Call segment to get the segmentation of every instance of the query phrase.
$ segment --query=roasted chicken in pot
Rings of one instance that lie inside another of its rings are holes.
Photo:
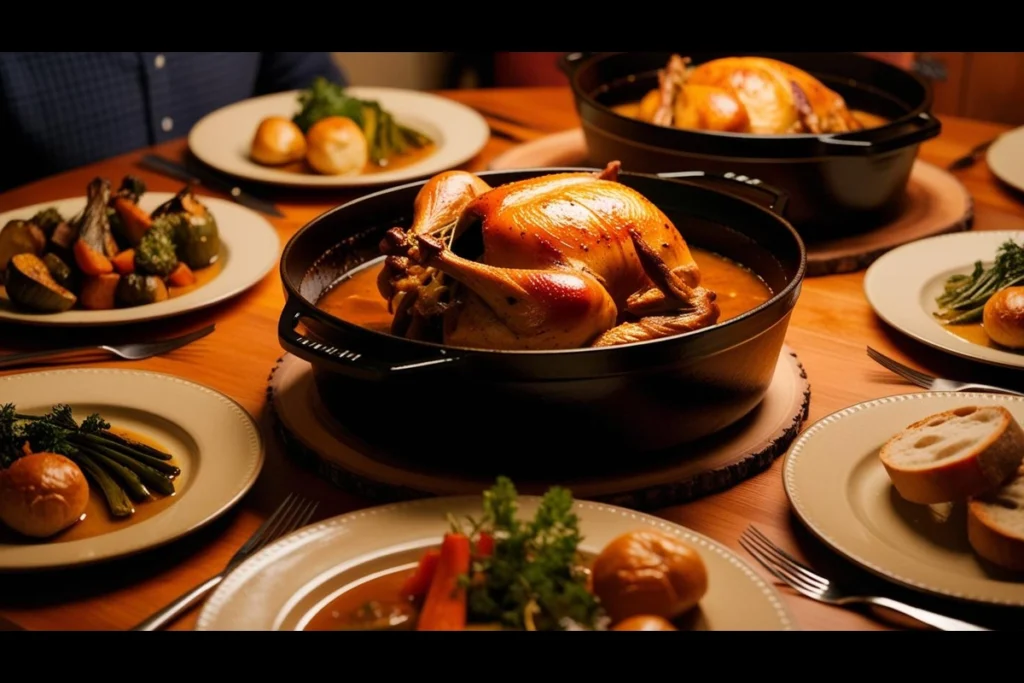
[[[843,98],[805,71],[776,60],[758,57],[733,57],[717,59],[692,68],[688,58],[673,55],[664,69],[659,72],[659,88],[648,93],[640,103],[639,118],[658,125],[702,130],[762,134],[808,134],[841,133],[860,130],[864,127],[849,110]]]
[[[463,171],[444,172],[427,182],[416,197],[412,225],[407,229],[391,228],[380,247],[388,258],[377,285],[394,312],[392,333],[414,339],[430,339],[433,332],[446,345],[503,350],[548,350],[624,344],[679,334],[715,324],[719,315],[714,293],[701,287],[700,272],[683,237],[660,209],[632,188],[618,182],[618,161],[601,172],[552,174],[491,188],[479,177]]]

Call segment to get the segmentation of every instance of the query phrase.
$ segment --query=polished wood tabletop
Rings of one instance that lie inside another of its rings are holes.
[[[371,505],[332,487],[287,461],[268,428],[266,393],[268,374],[283,352],[277,340],[277,321],[284,302],[279,273],[275,270],[253,289],[231,301],[197,314],[129,328],[74,332],[75,341],[106,343],[169,336],[216,322],[216,332],[187,348],[145,361],[94,363],[90,365],[142,369],[169,373],[210,386],[237,400],[263,425],[267,448],[266,467],[253,489],[230,513],[189,537],[138,556],[81,569],[4,576],[0,596],[0,618],[28,630],[128,629],[195,585],[216,574],[287,493],[295,491],[321,500],[319,515],[329,516]],[[799,354],[812,386],[809,424],[836,411],[863,401],[915,390],[874,364],[864,353],[867,345],[940,376],[985,381],[1021,384],[1006,371],[988,371],[926,348],[885,327],[870,310],[862,291],[863,272],[807,280],[790,326],[787,343]],[[838,558],[808,535],[789,511],[780,476],[781,458],[771,469],[727,491],[657,514],[707,535],[746,555],[737,542],[742,531],[752,523],[827,574],[857,589],[879,593],[996,628],[1006,628],[1012,618],[1003,611],[945,602],[887,585]],[[562,88],[451,91],[443,94],[477,109],[488,119],[493,138],[467,168],[480,171],[497,155],[520,143],[580,125],[569,90]],[[70,171],[0,195],[0,212],[59,198],[83,195],[88,182],[98,174],[115,180],[130,172],[141,176],[153,191],[176,191],[179,182],[139,169],[137,162],[147,151],[184,159],[186,145],[183,139]],[[983,161],[957,174],[975,198],[975,230],[1024,229],[1024,203],[998,184]],[[1005,126],[944,116],[942,136],[923,145],[921,159],[943,166],[1005,130]],[[352,193],[283,190],[272,197],[286,217],[272,220],[283,244],[313,217],[354,197]],[[818,604],[782,589],[800,628],[811,630],[849,630],[888,628],[885,623],[856,612]],[[0,350],[11,351],[68,343],[68,331],[52,331],[0,325]],[[193,628],[197,610],[173,625],[177,629]]]

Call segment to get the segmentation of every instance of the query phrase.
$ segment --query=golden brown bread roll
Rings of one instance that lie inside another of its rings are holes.
[[[1024,286],[1015,286],[1000,290],[987,301],[983,310],[983,323],[985,331],[992,340],[999,345],[1014,349],[1024,349]]]
[[[705,565],[697,551],[678,538],[653,529],[627,533],[611,541],[598,556],[593,564],[591,578],[593,591],[614,623],[636,616],[661,617],[670,621],[695,607],[707,591],[708,579]]]
[[[306,154],[307,144],[301,129],[292,121],[284,117],[275,116],[264,119],[259,125],[252,140],[250,153],[253,160],[263,165],[280,165],[302,160]]]
[[[649,615],[640,615],[628,618],[614,625],[612,630],[617,631],[677,631],[678,629],[670,622],[662,617]]]
[[[89,486],[83,473],[74,462],[62,455],[43,452],[21,457],[5,470],[0,471],[0,520],[12,529],[27,536],[42,538],[52,536],[79,521],[85,510],[89,497]]]
[[[309,128],[307,135],[307,148],[306,157],[309,164],[318,172],[327,175],[354,175],[360,173],[366,165],[369,157],[369,149],[363,130],[350,118],[333,116],[322,119]]]

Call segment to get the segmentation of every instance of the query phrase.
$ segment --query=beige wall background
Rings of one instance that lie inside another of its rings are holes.
[[[419,89],[437,89],[443,87],[446,68],[452,59],[451,53],[425,52],[334,52],[334,57],[337,62],[347,73],[353,86],[374,86]]]

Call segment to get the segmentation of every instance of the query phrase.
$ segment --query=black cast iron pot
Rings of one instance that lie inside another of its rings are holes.
[[[776,294],[766,303],[723,324],[670,338],[614,347],[544,352],[480,351],[407,340],[354,325],[317,309],[317,301],[341,278],[380,259],[378,246],[386,229],[409,224],[419,182],[377,192],[329,211],[309,223],[292,238],[283,252],[281,270],[287,300],[278,327],[283,349],[312,363],[319,398],[335,418],[361,446],[434,465],[443,463],[487,474],[590,472],[637,457],[679,456],[679,446],[719,432],[749,414],[761,401],[773,375],[805,271],[805,248],[794,228],[778,214],[784,208],[785,197],[749,178],[715,178],[698,171],[673,179],[630,173],[620,173],[620,181],[644,194],[667,214],[689,243],[733,259],[757,272]],[[480,173],[493,186],[556,172],[589,169],[545,169]],[[709,189],[708,185],[748,187],[769,198],[774,210],[724,191]]]
[[[849,107],[889,119],[890,124],[847,134],[809,135],[760,135],[689,130],[658,126],[616,113],[611,107],[637,101],[657,85],[657,72],[667,64],[671,52],[627,52],[619,53],[568,53],[561,64],[569,77],[587,143],[590,162],[598,166],[619,159],[626,170],[647,173],[699,169],[714,172],[735,172],[759,178],[789,194],[788,219],[808,242],[866,231],[880,226],[899,213],[920,143],[940,134],[941,123],[930,114],[932,95],[928,82],[895,66],[855,53],[743,53],[747,56],[771,57],[807,71],[844,97]],[[697,64],[737,54],[722,52],[684,52]]]

